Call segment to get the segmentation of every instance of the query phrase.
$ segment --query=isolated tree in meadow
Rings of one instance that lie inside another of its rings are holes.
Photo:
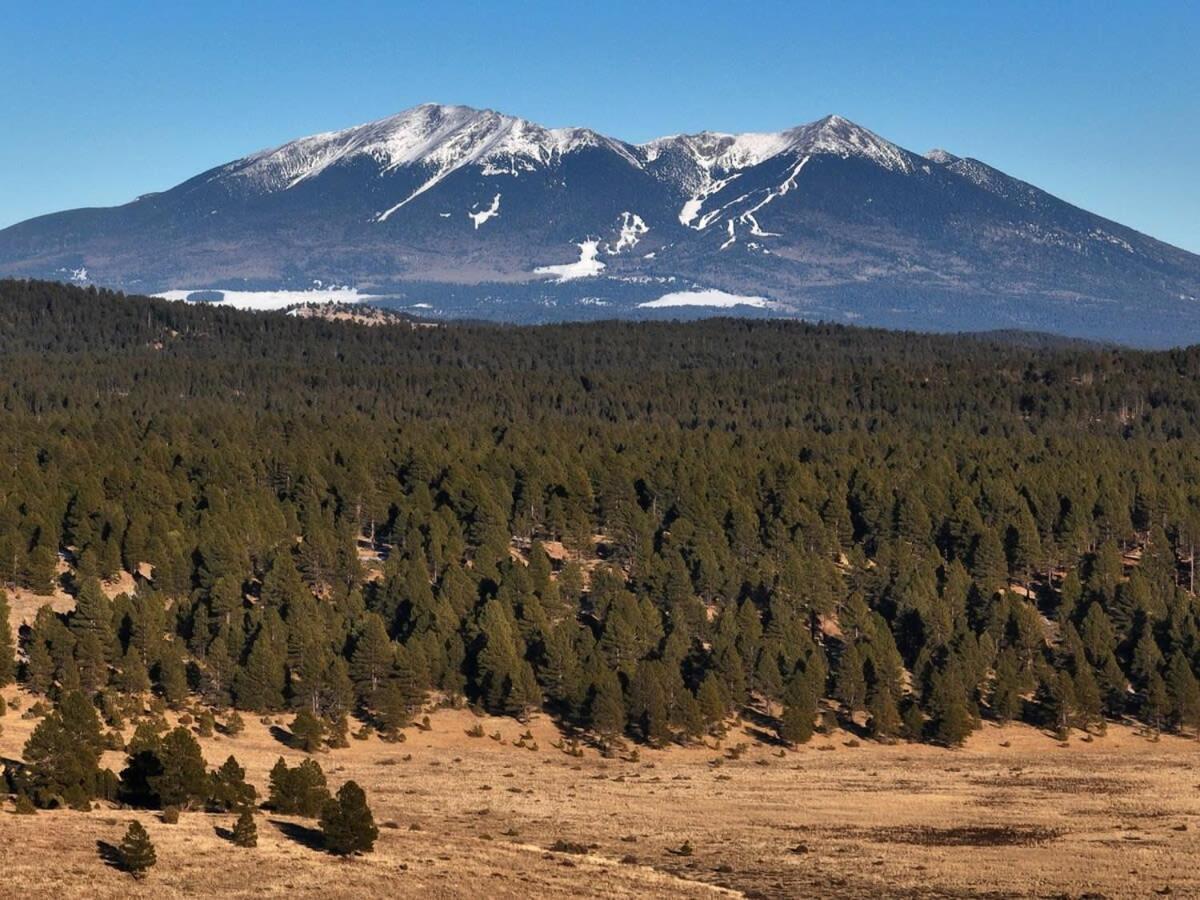
[[[308,753],[317,752],[321,747],[325,731],[324,725],[313,713],[309,708],[305,707],[298,712],[290,726],[290,731],[295,742],[298,747]]]
[[[242,810],[232,830],[232,842],[239,847],[252,848],[257,846],[257,829],[253,811],[248,808]]]
[[[136,879],[144,878],[150,868],[156,864],[157,860],[155,849],[145,828],[138,821],[132,821],[118,847],[118,854],[122,867]]]
[[[364,792],[355,781],[347,781],[338,791],[336,797],[328,800],[323,806],[319,820],[324,839],[325,848],[332,853],[342,856],[371,852],[379,834]]]
[[[324,772],[316,760],[306,759],[293,768],[289,768],[281,756],[269,774],[269,792],[268,805],[275,811],[286,814],[314,817],[319,815],[325,802],[330,797]]]

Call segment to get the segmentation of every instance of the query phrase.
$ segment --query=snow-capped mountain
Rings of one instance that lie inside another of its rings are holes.
[[[305,138],[209,170],[171,189],[110,209],[83,209],[43,216],[0,231],[0,274],[69,278],[145,292],[292,290],[331,283],[435,314],[536,321],[711,309],[932,329],[1030,328],[1144,344],[1200,341],[1200,258],[1065,203],[981,162],[940,150],[917,155],[837,115],[775,133],[675,135],[635,145],[583,128],[547,128],[517,117],[461,106],[422,105],[374,123]]]

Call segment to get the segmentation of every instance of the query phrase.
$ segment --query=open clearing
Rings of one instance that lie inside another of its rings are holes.
[[[581,760],[552,747],[559,733],[544,715],[531,722],[537,750],[513,746],[524,727],[510,719],[477,718],[469,712],[445,710],[433,714],[431,732],[410,728],[404,743],[352,740],[349,748],[318,755],[333,787],[352,777],[366,788],[381,833],[375,854],[343,863],[312,847],[312,822],[260,813],[258,849],[238,849],[218,834],[233,818],[188,812],[172,827],[153,813],[115,809],[103,803],[91,813],[57,811],[28,816],[0,813],[5,895],[32,897],[172,897],[190,895],[321,897],[405,896],[438,897],[650,896],[873,897],[1146,896],[1169,889],[1176,896],[1200,895],[1200,769],[1200,744],[1172,736],[1153,742],[1117,726],[1106,737],[1064,746],[1029,727],[984,727],[958,752],[913,744],[852,746],[850,735],[817,736],[809,745],[779,758],[779,749],[752,741],[739,759],[707,747],[639,752],[639,759],[603,759],[589,747]],[[210,765],[234,753],[261,794],[275,759],[302,757],[271,735],[270,727],[247,715],[244,734],[201,740]],[[159,865],[140,884],[102,862],[96,841],[117,842],[133,817],[144,821],[157,847]],[[17,757],[34,723],[12,710],[4,717],[0,754]],[[504,742],[464,734],[477,721]],[[735,730],[722,743],[726,749],[750,738]],[[549,850],[559,840],[577,845],[572,853]],[[120,771],[122,754],[109,753],[104,763]]]

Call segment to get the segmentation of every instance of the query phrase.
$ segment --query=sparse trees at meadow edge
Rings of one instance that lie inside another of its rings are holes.
[[[77,598],[71,614],[40,610],[19,647],[21,681],[65,707],[98,704],[112,724],[121,697],[152,694],[177,707],[194,693],[214,709],[293,714],[295,740],[310,751],[344,741],[350,715],[394,735],[431,694],[465,698],[493,712],[522,717],[540,707],[607,740],[691,741],[751,705],[775,719],[783,740],[802,742],[830,710],[877,735],[958,743],[985,717],[1100,730],[1105,717],[1134,716],[1153,728],[1200,729],[1200,610],[1189,569],[1200,524],[1196,443],[1200,433],[1200,349],[1156,354],[1087,347],[1036,349],[972,339],[892,334],[795,323],[604,324],[525,330],[467,326],[371,329],[138,299],[35,282],[0,282],[0,400],[6,412],[0,472],[0,582],[48,592],[60,553],[73,567],[62,582]],[[82,803],[113,786],[90,760],[95,750],[61,725],[62,709],[40,724],[25,788],[39,802]],[[151,803],[207,804],[212,785],[181,736],[141,750],[172,772],[132,771],[121,787]],[[153,576],[110,601],[98,580],[148,565]],[[0,639],[0,682],[18,650]]]

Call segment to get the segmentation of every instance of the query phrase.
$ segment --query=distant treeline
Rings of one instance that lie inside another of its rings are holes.
[[[197,693],[219,708],[310,711],[336,740],[352,717],[393,732],[433,693],[519,716],[540,707],[600,739],[687,740],[717,729],[732,712],[752,714],[790,743],[833,721],[880,736],[958,742],[983,718],[1099,730],[1107,719],[1134,717],[1153,729],[1200,727],[1200,644],[1191,560],[1200,530],[1200,348],[1158,354],[1089,347],[1033,348],[995,341],[771,321],[562,325],[535,328],[362,326],[172,303],[50,283],[0,281],[0,581],[47,594],[58,580],[77,597],[74,613],[43,611],[20,638],[18,677],[49,697],[80,691],[106,712],[147,691],[174,705]],[[133,595],[107,599],[98,581],[152,565]]]

